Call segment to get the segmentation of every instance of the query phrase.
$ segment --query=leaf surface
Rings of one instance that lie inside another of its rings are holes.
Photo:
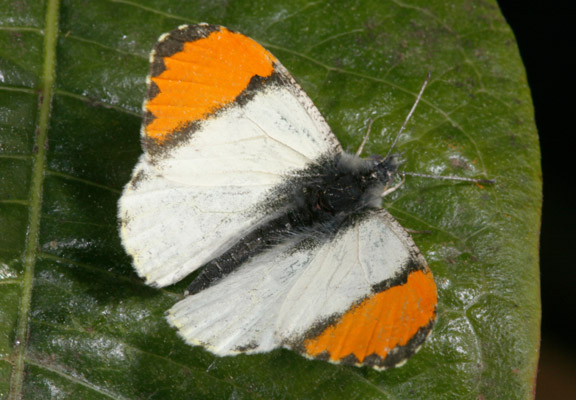
[[[530,94],[514,38],[494,1],[275,1],[63,0],[16,0],[0,3],[0,398],[253,399],[532,399],[538,352],[540,318],[538,252],[541,194],[539,151]],[[117,235],[116,203],[140,153],[139,130],[149,52],[159,35],[185,23],[220,23],[254,38],[276,55],[310,95],[345,147],[354,152],[373,118],[373,133],[364,153],[386,154],[429,70],[433,79],[398,145],[409,172],[497,179],[496,185],[484,186],[408,177],[403,188],[385,199],[384,205],[408,229],[429,262],[439,289],[438,323],[422,350],[403,367],[383,372],[306,360],[288,349],[261,355],[218,358],[203,350],[185,345],[164,320],[164,312],[182,297],[184,284],[159,290],[146,287],[134,273]]]

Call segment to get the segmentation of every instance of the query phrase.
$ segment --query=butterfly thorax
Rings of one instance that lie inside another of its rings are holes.
[[[397,156],[393,156],[385,158],[376,155],[366,159],[363,159],[343,152],[335,158],[335,162],[329,167],[319,183],[312,190],[315,194],[312,200],[313,208],[318,214],[326,213],[331,216],[341,213],[356,212],[367,207],[376,208],[380,207],[382,193],[388,188],[394,179],[398,166]]]

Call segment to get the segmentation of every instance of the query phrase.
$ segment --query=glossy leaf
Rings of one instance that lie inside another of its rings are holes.
[[[280,1],[60,0],[12,0],[0,3],[0,398],[105,399],[109,398],[202,399],[344,399],[527,399],[533,396],[539,337],[538,239],[541,198],[539,151],[529,90],[514,38],[494,1]],[[117,235],[116,202],[141,151],[139,143],[140,111],[148,65],[148,54],[159,35],[184,23],[208,22],[227,26],[259,40],[282,61],[313,99],[345,147],[355,151],[371,119],[375,119],[373,133],[364,153],[385,154],[412,104],[428,70],[432,75],[431,83],[398,145],[405,159],[404,171],[496,179],[496,185],[475,185],[409,177],[403,188],[385,199],[384,205],[409,229],[430,264],[439,288],[438,323],[425,345],[405,366],[384,372],[309,361],[286,349],[261,355],[217,358],[202,349],[186,346],[164,320],[164,311],[181,298],[185,283],[161,290],[146,287],[133,271]]]

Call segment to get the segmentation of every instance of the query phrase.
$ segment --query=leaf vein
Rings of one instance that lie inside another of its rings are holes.
[[[188,22],[194,24],[199,22],[172,14],[168,13],[149,7],[130,1],[126,0],[108,0],[109,2],[123,4],[127,5],[160,15],[165,17],[174,19]]]
[[[55,81],[56,50],[59,27],[59,14],[60,4],[59,0],[48,0],[46,7],[45,29],[43,54],[44,60],[41,91],[36,143],[37,151],[35,155],[30,190],[30,202],[28,223],[29,227],[26,238],[24,254],[22,291],[14,342],[21,344],[14,349],[14,364],[12,372],[9,399],[21,398],[25,373],[26,354],[28,338],[29,320],[34,279],[34,271],[36,263],[40,230],[43,186],[44,180],[44,171],[46,159],[46,145],[48,138],[48,129],[53,92]]]

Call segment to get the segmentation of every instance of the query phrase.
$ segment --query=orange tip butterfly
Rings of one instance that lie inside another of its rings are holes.
[[[119,201],[122,242],[137,271],[150,286],[161,287],[178,282],[196,270],[201,270],[188,288],[186,297],[171,308],[167,317],[185,341],[221,356],[267,352],[281,347],[291,349],[306,357],[338,363],[382,369],[401,365],[420,348],[431,331],[436,318],[437,290],[431,271],[409,234],[387,211],[381,208],[382,197],[397,188],[399,159],[395,154],[362,158],[345,152],[316,107],[279,61],[254,40],[221,26],[202,24],[182,27],[161,36],[150,56],[150,72],[141,133],[144,150]]]

